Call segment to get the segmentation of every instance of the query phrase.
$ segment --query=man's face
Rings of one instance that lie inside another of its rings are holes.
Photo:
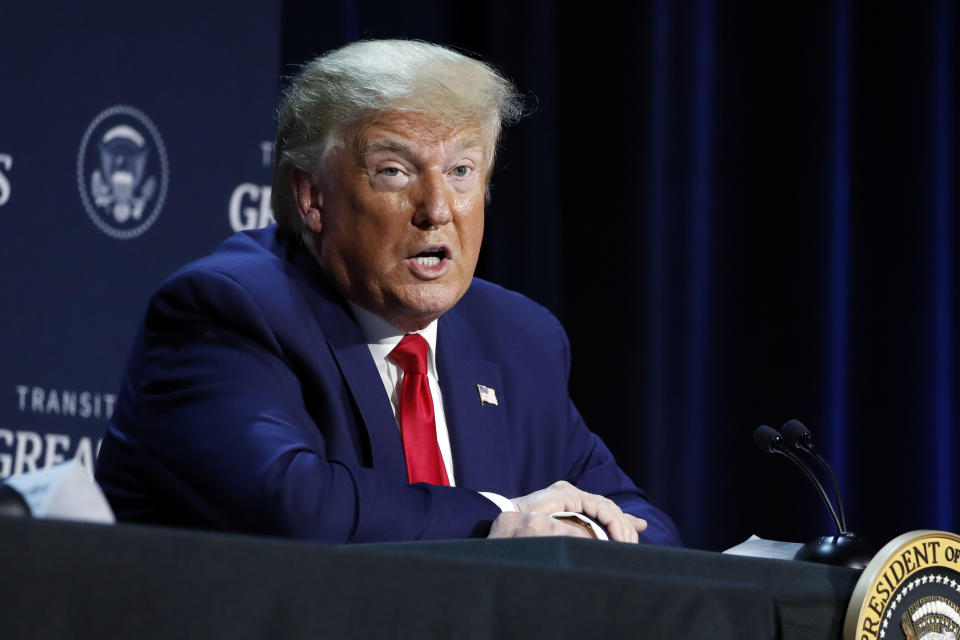
[[[334,150],[329,164],[333,177],[327,186],[321,186],[320,231],[313,234],[322,267],[348,299],[405,331],[418,330],[451,308],[469,288],[479,254],[483,232],[486,167],[482,130],[472,125],[452,127],[422,113],[388,112],[361,131],[357,144]]]

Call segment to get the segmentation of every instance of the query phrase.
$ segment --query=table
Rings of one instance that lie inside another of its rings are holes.
[[[0,638],[465,638],[585,637],[839,639],[846,605],[860,572],[806,563],[727,556],[711,552],[562,538],[446,541],[330,546],[280,539],[130,525],[109,526],[0,517]]]

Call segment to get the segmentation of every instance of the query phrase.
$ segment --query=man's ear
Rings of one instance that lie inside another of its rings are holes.
[[[315,233],[319,233],[322,228],[323,197],[316,180],[306,172],[295,167],[290,172],[291,189],[302,222],[305,228]]]

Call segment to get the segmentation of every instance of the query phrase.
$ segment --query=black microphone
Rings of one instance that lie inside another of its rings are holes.
[[[754,442],[763,452],[780,454],[792,461],[816,487],[834,522],[839,536],[844,533],[840,520],[822,484],[810,468],[805,464],[801,458],[785,447],[781,434],[771,427],[766,425],[761,425],[754,431]]]
[[[827,463],[813,449],[810,432],[799,421],[791,420],[784,427],[784,436],[769,426],[762,425],[754,431],[754,441],[761,450],[767,453],[779,453],[792,461],[816,487],[830,514],[838,531],[838,535],[820,537],[802,546],[795,554],[794,559],[833,565],[845,566],[861,569],[867,566],[873,555],[873,549],[852,532],[847,531],[845,519],[837,514],[822,484],[810,468],[794,453],[784,443],[800,448],[817,457],[819,462],[829,470],[833,480],[839,505],[839,489],[835,476]]]
[[[847,523],[843,506],[841,494],[836,476],[832,468],[822,456],[816,450],[813,444],[811,431],[798,420],[792,418],[784,424],[782,430],[784,440],[787,446],[799,449],[812,456],[829,474],[833,484],[842,531],[847,532]]]

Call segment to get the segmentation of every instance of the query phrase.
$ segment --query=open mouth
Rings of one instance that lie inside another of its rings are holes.
[[[447,250],[441,247],[427,250],[420,252],[411,258],[419,265],[427,267],[432,267],[439,266],[444,259],[447,258]]]

